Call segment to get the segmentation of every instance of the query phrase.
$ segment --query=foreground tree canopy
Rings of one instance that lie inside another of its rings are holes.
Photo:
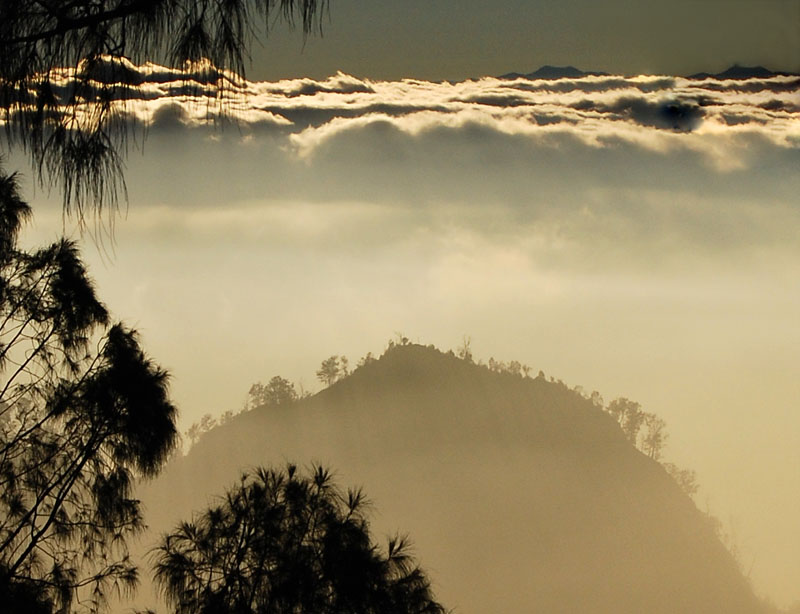
[[[246,59],[260,22],[265,32],[277,16],[292,24],[300,22],[305,35],[319,26],[326,0],[45,0],[0,0],[0,108],[5,114],[5,132],[11,145],[18,145],[29,154],[40,173],[40,180],[58,181],[63,191],[65,209],[74,206],[80,214],[87,205],[113,204],[123,184],[121,151],[131,127],[120,115],[135,83],[126,79],[126,58],[135,62],[155,61],[182,67],[187,62],[196,69],[196,77],[225,85],[219,70],[230,69],[235,74],[243,74]],[[70,86],[64,86],[64,69],[71,69]]]
[[[243,476],[240,483],[226,494],[222,502],[164,537],[155,551],[155,578],[176,614],[236,613],[241,614],[441,614],[446,610],[433,599],[428,579],[410,557],[404,539],[391,539],[385,552],[370,540],[363,495],[358,491],[339,492],[326,469],[316,468],[306,477],[290,466],[284,471],[260,469]]]
[[[93,612],[104,609],[110,589],[132,589],[138,576],[127,555],[126,539],[143,527],[139,502],[131,497],[135,478],[156,474],[177,442],[176,412],[167,395],[167,375],[143,354],[134,332],[110,321],[107,311],[98,300],[74,244],[64,239],[32,253],[18,248],[17,236],[31,209],[20,199],[15,177],[0,175],[0,601],[4,612],[74,612],[79,606]]]

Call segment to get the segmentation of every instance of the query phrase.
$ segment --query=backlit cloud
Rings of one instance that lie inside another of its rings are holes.
[[[497,132],[541,140],[552,139],[554,133],[573,134],[596,146],[609,146],[620,140],[659,150],[683,146],[697,151],[697,135],[715,139],[734,139],[746,134],[759,134],[781,147],[797,148],[800,141],[800,77],[778,76],[740,80],[694,79],[666,76],[591,76],[556,79],[508,79],[484,78],[459,82],[431,82],[409,79],[398,81],[370,81],[339,73],[321,81],[305,78],[270,82],[251,82],[208,65],[190,66],[183,71],[150,64],[136,66],[128,62],[106,63],[93,68],[92,77],[97,87],[113,85],[120,100],[120,112],[148,126],[181,123],[192,127],[211,126],[223,108],[243,132],[273,130],[289,136],[299,155],[307,155],[327,138],[377,122],[389,122],[412,136],[426,130],[455,129],[478,125]],[[64,96],[73,88],[73,71],[63,70],[54,81],[56,92]],[[727,164],[716,161],[721,169]]]

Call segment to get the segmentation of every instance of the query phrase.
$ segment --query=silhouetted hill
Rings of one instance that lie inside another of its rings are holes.
[[[740,80],[754,78],[767,78],[777,76],[798,76],[793,73],[781,72],[774,72],[764,67],[760,66],[750,67],[735,65],[722,72],[714,74],[703,72],[691,75],[687,78],[696,79],[703,79],[712,78],[722,80],[728,79],[735,80]]]
[[[416,545],[417,558],[432,577],[439,601],[463,614],[561,613],[588,614],[748,614],[762,611],[736,565],[704,517],[661,467],[631,446],[611,417],[560,383],[493,372],[430,348],[411,345],[391,348],[380,360],[366,365],[322,392],[292,405],[252,410],[207,433],[186,457],[176,459],[163,475],[141,492],[152,528],[161,532],[208,504],[209,499],[235,481],[242,468],[259,464],[322,462],[335,470],[341,485],[361,485],[375,506],[375,535],[407,530]]]
[[[608,72],[594,71],[584,71],[572,66],[558,66],[544,65],[535,71],[527,74],[515,72],[506,73],[498,78],[511,80],[521,78],[533,80],[538,79],[554,79],[571,78],[575,79],[590,76],[609,76]],[[735,65],[719,73],[702,72],[693,74],[687,77],[691,79],[706,79],[710,78],[722,80],[741,80],[754,78],[763,79],[778,76],[799,76],[795,73],[782,71],[775,72],[762,66],[755,66],[751,67]]]
[[[525,78],[533,80],[538,79],[578,78],[588,76],[605,76],[609,73],[599,72],[586,72],[571,66],[558,67],[558,66],[545,65],[531,73],[524,74],[513,72],[500,76],[501,79],[510,79]]]

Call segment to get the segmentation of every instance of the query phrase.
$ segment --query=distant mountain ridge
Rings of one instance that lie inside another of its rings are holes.
[[[588,72],[578,69],[573,66],[560,66],[544,65],[535,71],[530,73],[524,74],[514,72],[505,74],[499,77],[501,79],[510,79],[524,78],[532,80],[544,79],[579,78],[589,76],[608,76],[610,73],[592,71]]]
[[[700,72],[685,77],[691,79],[699,79],[738,80],[756,78],[767,78],[779,76],[800,76],[800,73],[781,71],[773,71],[762,66],[746,66],[734,65],[719,73]],[[526,74],[515,72],[506,73],[497,78],[510,80],[522,78],[532,80],[543,79],[541,80],[570,78],[580,78],[590,76],[611,76],[610,73],[598,71],[584,71],[573,66],[559,66],[545,65],[532,72]]]
[[[341,485],[361,485],[376,508],[377,532],[408,531],[417,547],[417,558],[430,573],[439,601],[463,614],[546,612],[550,614],[761,614],[765,611],[705,517],[660,466],[630,445],[614,419],[576,392],[557,382],[494,371],[428,347],[401,344],[319,393],[289,405],[255,408],[206,433],[185,457],[175,459],[163,474],[140,491],[153,530],[164,532],[202,507],[236,480],[241,470],[255,465],[318,462],[333,468]]]
[[[711,78],[721,80],[739,80],[755,78],[767,78],[779,76],[800,76],[798,73],[784,72],[776,72],[761,66],[754,66],[750,67],[746,66],[735,65],[719,73],[713,74],[705,72],[698,73],[688,76],[688,78],[695,79],[704,79]]]

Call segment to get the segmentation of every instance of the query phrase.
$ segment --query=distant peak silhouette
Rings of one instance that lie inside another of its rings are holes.
[[[697,73],[689,76],[688,78],[695,79],[705,79],[710,78],[722,80],[739,80],[755,78],[759,78],[763,79],[778,76],[798,76],[794,73],[780,71],[776,72],[761,66],[741,66],[736,64],[721,72],[716,74],[705,72]]]
[[[764,79],[779,76],[800,76],[800,74],[787,71],[774,71],[762,66],[743,66],[736,64],[719,73],[699,72],[690,75],[686,78],[697,79],[741,80],[748,79]],[[498,78],[511,80],[521,78],[533,80],[540,79],[575,79],[590,76],[610,76],[609,72],[593,71],[584,71],[571,65],[564,66],[544,65],[534,71],[529,73],[510,72],[502,75]]]
[[[589,76],[605,76],[609,73],[589,71],[589,72],[583,71],[573,66],[562,66],[544,65],[535,71],[527,74],[515,73],[508,73],[499,77],[502,79],[514,79],[518,78],[535,79],[550,79],[573,78],[579,78]]]

